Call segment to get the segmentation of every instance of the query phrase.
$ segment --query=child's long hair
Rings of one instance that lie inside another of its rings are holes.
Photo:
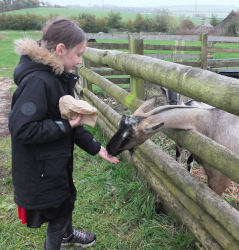
[[[43,28],[43,34],[42,38],[38,41],[40,45],[46,48],[50,51],[54,51],[56,47],[59,43],[63,43],[65,45],[66,49],[70,49],[74,47],[78,44],[86,40],[86,37],[84,31],[78,26],[76,22],[72,20],[67,18],[58,17],[54,19]]]

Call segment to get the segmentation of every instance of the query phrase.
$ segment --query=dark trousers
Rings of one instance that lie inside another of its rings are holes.
[[[72,234],[73,233],[72,220],[72,213],[71,213],[67,215],[53,220],[49,222],[48,223],[47,232],[45,241],[44,246],[44,250],[60,250],[61,244],[63,237],[66,237]]]

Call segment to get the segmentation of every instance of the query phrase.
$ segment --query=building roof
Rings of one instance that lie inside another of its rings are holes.
[[[226,18],[224,19],[218,24],[214,27],[214,30],[217,30],[224,29],[229,22],[235,17],[238,17],[238,14],[232,10]]]

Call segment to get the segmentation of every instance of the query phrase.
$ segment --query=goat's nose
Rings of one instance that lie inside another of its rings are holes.
[[[169,105],[177,105],[177,101],[169,101]]]

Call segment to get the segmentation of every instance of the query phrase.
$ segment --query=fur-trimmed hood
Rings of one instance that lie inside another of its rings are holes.
[[[55,52],[49,52],[46,48],[40,47],[36,41],[31,39],[19,39],[15,41],[15,52],[20,55],[27,55],[33,61],[40,64],[46,65],[51,67],[53,72],[57,75],[58,75],[62,74],[64,70],[64,66],[62,62],[56,54]]]

